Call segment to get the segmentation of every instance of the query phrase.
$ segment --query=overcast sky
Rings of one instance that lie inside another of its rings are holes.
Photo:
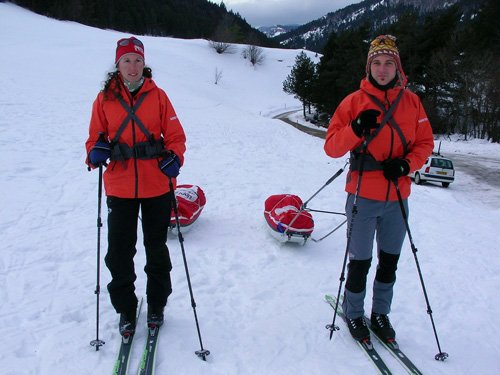
[[[348,5],[361,2],[363,0],[224,0],[227,9],[240,14],[248,23],[254,27],[265,26],[270,26],[278,24],[303,24],[316,19],[328,13],[342,8]],[[209,0],[214,3],[220,4],[221,0]]]

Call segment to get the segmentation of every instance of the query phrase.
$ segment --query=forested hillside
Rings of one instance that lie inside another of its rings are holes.
[[[321,53],[331,34],[359,28],[368,23],[372,30],[394,23],[406,14],[411,13],[416,23],[422,24],[427,17],[435,17],[440,13],[447,11],[452,6],[456,6],[464,16],[463,21],[467,22],[477,11],[486,0],[364,0],[327,14],[320,18],[309,22],[287,32],[276,35],[273,39],[286,48],[303,48]]]
[[[263,46],[277,46],[276,42],[269,39],[261,32],[253,28],[238,14],[227,10],[223,2],[218,5],[204,0],[122,0],[118,1],[108,0],[16,0],[12,2],[35,12],[55,19],[75,21],[87,25],[105,29],[112,29],[140,35],[171,36],[181,38],[205,38],[213,40],[235,43],[250,43]]]

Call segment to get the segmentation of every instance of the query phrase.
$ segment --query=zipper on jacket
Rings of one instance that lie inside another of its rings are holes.
[[[135,189],[134,197],[137,199],[138,197],[139,182],[138,169],[137,160],[134,156],[133,158],[135,179],[134,189]],[[132,134],[132,146],[136,144],[136,142],[135,121],[131,118]],[[131,105],[132,111],[133,113],[134,101],[134,97],[129,93],[127,93],[129,97]]]
[[[391,132],[390,143],[390,147],[388,160],[392,158],[393,149],[394,135],[394,130],[390,123],[388,121],[387,125]],[[389,199],[391,187],[391,181],[387,180],[387,182],[386,201],[390,200]],[[387,91],[385,91],[385,102],[386,110],[388,110],[391,106],[391,104],[388,97]]]

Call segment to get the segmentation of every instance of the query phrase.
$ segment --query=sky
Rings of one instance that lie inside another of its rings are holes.
[[[361,2],[361,0],[357,1],[349,0],[224,0],[227,9],[239,13],[252,27],[271,26],[279,24],[304,24],[319,18],[329,13],[342,8],[348,5]],[[220,1],[213,1],[215,3],[220,3]]]
[[[208,201],[197,221],[183,239],[204,347],[212,352],[204,363],[193,352],[200,350],[179,241],[175,235],[169,234],[167,243],[172,261],[173,294],[169,297],[157,355],[157,374],[200,375],[374,375],[374,367],[351,338],[342,321],[330,342],[325,325],[332,322],[333,311],[323,300],[324,295],[337,293],[346,243],[344,227],[319,242],[310,240],[304,245],[277,242],[264,218],[264,202],[270,195],[290,193],[308,200],[344,165],[347,158],[331,159],[323,153],[324,140],[308,135],[273,117],[291,111],[300,122],[301,104],[281,88],[300,50],[263,49],[265,60],[254,68],[240,52],[218,55],[205,40],[182,40],[173,38],[142,36],[146,57],[156,83],[167,92],[187,135],[187,149],[178,182],[202,187]],[[116,40],[129,34],[49,19],[7,3],[0,3],[0,50],[9,52],[0,87],[0,148],[2,152],[0,191],[0,335],[3,343],[0,355],[1,375],[111,374],[119,346],[118,317],[111,305],[105,285],[111,280],[103,261],[107,239],[107,205],[102,207],[99,337],[107,343],[97,352],[88,343],[96,338],[96,266],[97,171],[88,172],[83,160],[92,104],[114,60]],[[456,180],[446,189],[439,184],[413,185],[410,200],[410,225],[442,349],[451,356],[445,363],[434,360],[437,349],[409,242],[405,241],[399,264],[391,318],[400,346],[424,374],[443,375],[500,374],[500,345],[494,345],[500,335],[498,287],[500,283],[498,248],[498,224],[500,220],[500,191],[458,169]],[[440,151],[447,157],[500,157],[500,145],[478,140],[464,143],[453,138],[444,141]],[[308,208],[341,212],[345,203],[345,172],[309,201]],[[343,216],[312,212],[315,226],[311,237],[319,239],[343,221]],[[135,374],[147,336],[144,305],[131,358],[131,374]],[[137,294],[144,296],[145,286],[143,237],[139,229],[136,258]],[[407,374],[378,343],[373,343],[394,375]],[[371,287],[364,305],[370,310]],[[372,265],[368,279],[373,280],[376,267]],[[215,85],[216,72],[222,73]]]

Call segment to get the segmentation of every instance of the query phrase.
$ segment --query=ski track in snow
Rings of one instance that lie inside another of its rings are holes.
[[[205,363],[193,355],[199,346],[178,238],[170,233],[168,243],[173,263],[172,279],[174,291],[169,300],[157,358],[157,373],[237,375],[272,374],[370,374],[376,371],[342,326],[330,342],[325,325],[331,322],[333,311],[323,300],[324,293],[336,294],[345,250],[345,227],[319,243],[281,244],[271,237],[263,216],[264,200],[272,194],[291,193],[308,200],[346,161],[329,159],[323,152],[323,140],[308,136],[272,116],[301,107],[299,102],[281,91],[298,51],[265,49],[266,63],[253,69],[239,54],[217,55],[204,41],[145,37],[146,61],[151,65],[158,85],[167,91],[185,128],[189,145],[179,182],[197,184],[206,192],[207,204],[196,225],[183,237],[204,347],[212,352]],[[85,374],[110,374],[119,344],[116,313],[112,309],[106,287],[110,277],[101,258],[100,336],[106,343],[98,353],[88,343],[95,338],[97,172],[86,172],[84,147],[92,103],[112,63],[114,44],[123,34],[45,18],[9,4],[0,3],[0,49],[9,52],[0,89],[0,146],[2,150],[1,176],[0,235],[3,246],[0,261],[0,333],[4,343],[0,355],[4,375]],[[437,349],[409,242],[405,243],[400,263],[391,318],[398,333],[398,342],[424,374],[500,374],[500,349],[491,343],[500,335],[499,327],[491,323],[500,315],[498,295],[500,259],[496,256],[500,204],[494,191],[457,169],[457,179],[447,190],[433,184],[412,187],[410,223],[442,348],[451,355],[445,364],[434,360]],[[310,202],[309,208],[343,211],[345,173]],[[500,161],[500,147],[482,142],[443,142],[442,152],[496,156]],[[343,217],[313,213],[316,225],[313,237],[319,238],[341,222]],[[136,259],[137,294],[144,295],[145,281],[141,231]],[[137,366],[147,332],[139,328],[131,362],[132,372]],[[406,373],[386,351],[377,347],[394,374]],[[106,206],[103,200],[102,258],[106,247]],[[213,83],[216,68],[223,73],[218,86]],[[366,306],[369,310],[371,293],[368,288]],[[146,326],[144,313],[138,326]],[[373,279],[375,266],[371,267],[369,280]]]

